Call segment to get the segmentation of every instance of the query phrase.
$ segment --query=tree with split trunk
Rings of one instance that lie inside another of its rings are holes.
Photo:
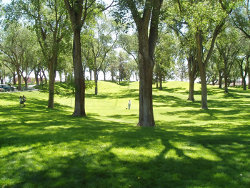
[[[198,63],[201,83],[201,109],[208,109],[207,100],[207,80],[206,69],[214,49],[215,42],[217,37],[221,31],[225,23],[228,16],[232,11],[232,10],[237,4],[237,2],[225,2],[221,0],[217,1],[214,0],[210,1],[189,1],[185,3],[178,0],[177,2],[180,12],[184,15],[185,21],[189,24],[193,34],[195,41],[196,55],[196,59]]]
[[[68,14],[70,18],[72,31],[73,31],[73,65],[74,69],[75,91],[75,107],[73,115],[76,116],[86,116],[85,109],[85,74],[83,70],[82,60],[81,39],[81,31],[84,24],[89,20],[93,19],[95,15],[99,13],[101,11],[105,10],[105,8],[99,4],[96,3],[96,0],[64,0],[65,6],[67,10]]]
[[[153,111],[152,90],[152,82],[154,63],[154,55],[156,43],[158,36],[158,27],[159,23],[160,11],[162,6],[163,0],[154,0],[136,1],[130,0],[124,1],[120,0],[119,3],[120,11],[129,10],[135,23],[137,30],[138,34],[139,52],[139,75],[140,79],[139,88],[139,119],[138,126],[155,126]]]

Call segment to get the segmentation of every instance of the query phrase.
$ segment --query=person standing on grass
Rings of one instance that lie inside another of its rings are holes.
[[[23,103],[25,107],[24,101],[25,102],[26,102],[26,98],[23,94]]]
[[[23,94],[23,98],[21,95],[20,97],[19,101],[20,99],[20,108],[21,106],[24,107],[25,107],[25,104],[24,104],[26,100],[26,98]],[[22,105],[23,105],[24,106],[22,106]]]
[[[20,107],[22,107],[22,104],[24,108],[24,104],[22,96],[19,97],[20,103]]]
[[[130,111],[131,105],[131,100],[129,100],[128,103],[128,108]]]

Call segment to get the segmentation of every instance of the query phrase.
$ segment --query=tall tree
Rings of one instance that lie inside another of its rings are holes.
[[[139,52],[139,75],[140,79],[139,90],[139,119],[138,126],[155,126],[153,111],[152,90],[152,83],[154,63],[154,55],[156,43],[158,36],[158,27],[159,23],[160,11],[162,6],[163,0],[152,0],[138,1],[130,0],[124,1],[120,0],[119,3],[120,11],[124,12],[129,9],[131,13],[137,29],[138,34]]]
[[[64,0],[65,5],[67,9],[70,18],[73,35],[73,64],[74,68],[75,90],[75,107],[73,115],[76,116],[86,116],[85,109],[85,79],[82,62],[81,39],[81,30],[83,25],[89,20],[93,18],[100,10],[104,10],[105,8],[99,4],[96,3],[96,0]],[[99,11],[95,11],[98,7]]]
[[[90,1],[84,0],[64,0],[65,5],[70,16],[71,24],[73,32],[73,63],[74,67],[75,89],[75,107],[73,115],[76,116],[86,116],[85,109],[85,80],[82,63],[81,48],[81,31],[82,27],[86,20],[92,8],[95,3],[95,0]]]

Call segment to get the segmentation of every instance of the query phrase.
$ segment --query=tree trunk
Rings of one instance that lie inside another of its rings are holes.
[[[246,77],[244,76],[242,76],[242,82],[243,90],[246,90],[247,86],[246,88]]]
[[[159,78],[158,74],[156,74],[156,86],[157,90],[159,87],[158,82],[158,78]]]
[[[189,95],[188,100],[192,101],[193,103],[194,101],[194,79],[195,78],[191,77],[189,79]]]
[[[106,80],[106,73],[107,72],[103,71],[104,79],[105,82]]]
[[[198,30],[196,34],[196,38],[197,52],[197,59],[199,67],[200,72],[201,86],[201,108],[204,109],[208,109],[207,102],[207,91],[206,74],[206,66],[203,61],[202,59],[203,55],[202,40],[202,35],[200,30]]]
[[[43,84],[43,77],[41,72],[39,76],[40,76],[40,82],[42,86]]]
[[[76,116],[86,116],[85,109],[85,80],[82,63],[81,50],[81,40],[80,36],[81,28],[77,27],[74,27],[74,32],[73,51],[73,60],[74,68],[75,88],[75,107],[73,115]]]
[[[160,73],[159,77],[159,81],[160,85],[159,90],[160,90],[164,89],[162,87],[162,75]]]
[[[29,89],[28,88],[28,82],[27,84],[28,80],[28,79],[29,78],[25,77],[23,79],[25,83],[25,90]]]
[[[236,79],[234,77],[233,83],[233,87],[237,86],[236,85]]]
[[[152,88],[154,62],[153,58],[157,39],[158,39],[158,29],[160,13],[161,8],[163,0],[156,0],[154,1],[146,1],[145,9],[144,10],[143,17],[138,18],[139,13],[138,12],[136,5],[134,1],[129,1],[128,5],[131,11],[133,18],[135,21],[138,33],[139,49],[139,80],[140,78],[139,87],[139,119],[138,126],[155,126],[153,111]],[[148,3],[152,4],[152,8],[149,8]]]
[[[222,87],[222,72],[223,71],[219,70],[219,84],[218,82],[219,85],[220,90]]]
[[[194,101],[194,86],[195,76],[197,72],[197,63],[195,61],[193,56],[191,54],[188,59],[188,71],[189,75],[188,73],[189,77],[189,95],[188,100],[195,102]]]
[[[225,84],[224,88],[224,92],[227,93],[228,93],[228,62],[225,56],[224,58],[224,86]]]
[[[13,85],[16,85],[16,75],[14,71],[13,76]]]
[[[248,69],[248,89],[250,89],[250,66]]]
[[[20,92],[22,88],[21,85],[21,75],[19,71],[19,68],[17,68],[18,84],[18,88],[17,88]]]
[[[95,88],[95,95],[99,94],[98,93],[98,74],[96,69],[94,70],[94,74]]]
[[[48,108],[49,108],[53,109],[54,107],[54,91],[56,70],[57,58],[55,54],[52,56],[55,56],[51,59],[49,67],[49,93]]]
[[[90,80],[92,80],[92,70],[90,69],[89,68]]]
[[[227,73],[224,73],[224,92],[227,93],[228,93],[228,78]]]
[[[147,36],[144,36],[148,34],[147,33],[145,30],[145,32],[139,33],[139,75],[140,79],[139,86],[139,121],[138,125],[141,126],[155,126],[154,118],[153,113],[152,89],[153,68],[154,66],[153,58],[151,56],[150,58],[149,46]]]
[[[0,75],[0,83],[3,84],[3,77],[4,76]]]
[[[36,84],[38,87],[39,83],[39,72],[37,71],[35,71],[35,76]]]
[[[42,69],[43,76],[45,81],[45,84],[47,84],[47,78],[44,70]]]
[[[249,54],[246,58],[247,62],[247,67],[248,81],[248,89],[250,89],[250,68],[249,59],[250,55]]]

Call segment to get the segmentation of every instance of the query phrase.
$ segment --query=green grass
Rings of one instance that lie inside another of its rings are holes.
[[[187,101],[188,84],[180,82],[168,82],[162,92],[154,89],[154,111],[156,124],[156,128],[144,128],[136,126],[138,119],[138,83],[133,83],[121,86],[110,82],[99,82],[99,96],[93,96],[93,89],[87,90],[86,106],[87,118],[80,118],[72,117],[74,99],[70,97],[55,96],[55,110],[46,109],[48,94],[38,92],[25,92],[21,94],[27,96],[26,108],[19,108],[19,93],[0,93],[0,187],[110,187],[133,187],[137,188],[174,187],[238,187],[250,187],[250,91],[244,91],[239,88],[230,88],[230,94],[224,95],[223,90],[209,86],[208,104],[210,109],[206,111],[200,109],[200,92],[196,92],[195,98],[197,102]],[[126,110],[128,99],[132,99],[132,110]],[[196,85],[196,91],[199,91],[199,85]]]

